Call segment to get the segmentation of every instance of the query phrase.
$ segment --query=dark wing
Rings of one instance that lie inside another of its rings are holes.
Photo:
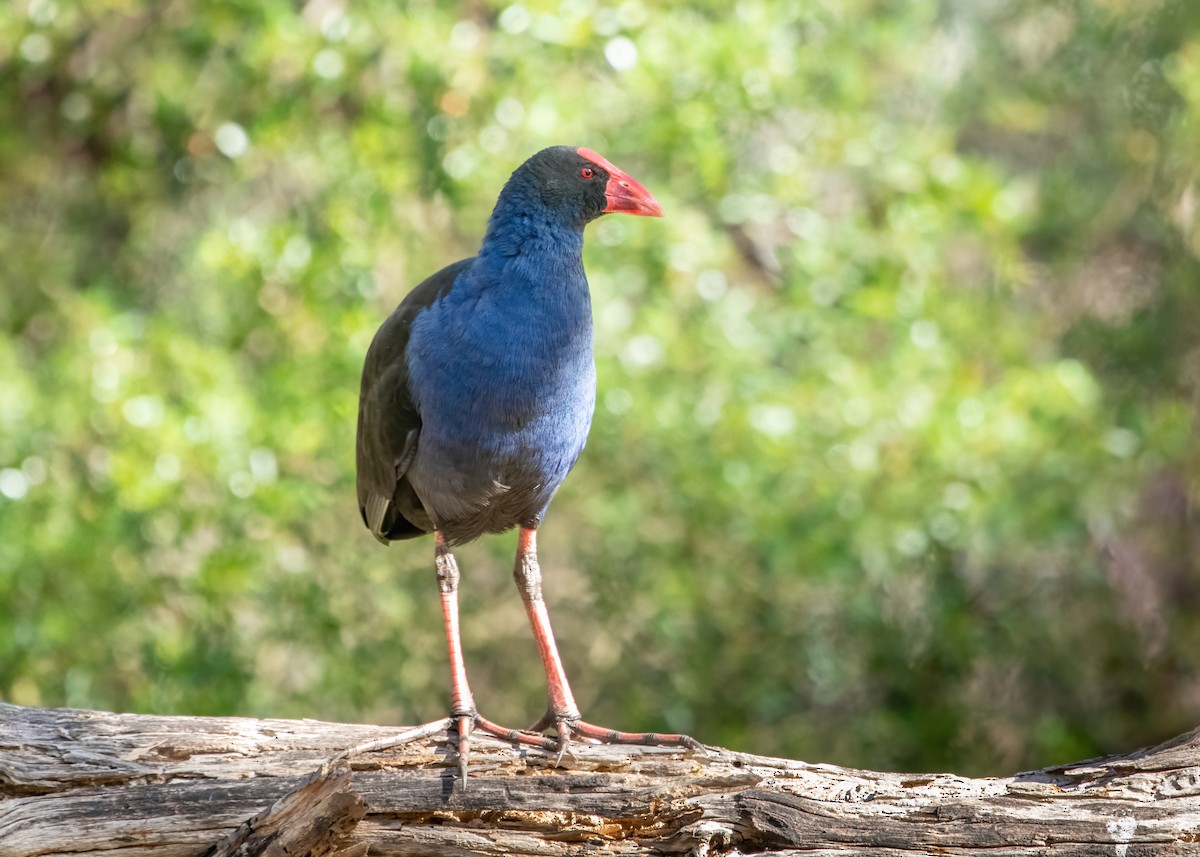
[[[379,329],[367,352],[361,382],[356,452],[358,501],[364,522],[375,537],[385,544],[390,540],[412,538],[431,531],[433,525],[408,481],[404,477],[416,453],[422,421],[409,391],[406,352],[412,324],[417,315],[449,290],[457,277],[474,259],[466,259],[442,269],[412,290]]]

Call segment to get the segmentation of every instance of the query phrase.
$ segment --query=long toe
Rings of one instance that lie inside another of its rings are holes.
[[[521,730],[504,727],[477,715],[474,721],[475,729],[486,734],[521,745],[537,747],[548,750],[558,749],[558,742],[554,739],[531,730]]]
[[[396,734],[358,744],[345,749],[335,756],[334,760],[348,758],[362,754],[401,746],[431,737],[452,727],[454,722],[452,718],[444,718]]]
[[[703,752],[703,745],[690,736],[676,733],[626,732],[598,726],[582,721],[575,721],[570,724],[570,728],[576,736],[608,744],[655,746],[678,746]]]

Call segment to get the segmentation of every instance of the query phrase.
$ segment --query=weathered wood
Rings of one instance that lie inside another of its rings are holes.
[[[352,792],[350,766],[345,760],[324,764],[299,787],[244,823],[205,853],[204,857],[286,857],[293,855],[323,857],[336,853],[348,857],[351,850],[365,853],[365,844],[342,849],[349,835],[366,813],[366,803]]]
[[[1159,746],[1134,753],[998,778],[971,779],[948,774],[919,775],[862,771],[713,749],[705,756],[678,749],[577,746],[556,769],[554,754],[479,737],[472,759],[470,787],[465,793],[456,779],[453,742],[444,735],[401,747],[327,765],[343,748],[397,731],[371,726],[302,721],[120,715],[93,711],[36,709],[0,704],[0,857],[119,854],[123,857],[197,857],[222,853],[377,855],[574,855],[722,854],[889,855],[1165,855],[1200,854],[1200,729]]]

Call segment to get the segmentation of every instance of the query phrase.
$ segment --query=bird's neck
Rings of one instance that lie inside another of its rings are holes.
[[[542,266],[552,269],[568,268],[582,270],[582,257],[583,237],[582,230],[553,227],[530,218],[505,224],[500,227],[491,226],[477,256],[482,267],[494,270],[513,267]]]
[[[582,261],[583,233],[581,226],[572,226],[556,221],[554,212],[532,206],[526,207],[503,199],[493,214],[476,262],[476,287],[487,292],[489,297],[522,306],[537,304],[543,312],[564,321],[583,314],[590,320],[590,298]]]
[[[583,241],[583,224],[573,222],[567,213],[547,207],[527,188],[509,182],[492,212],[479,255],[483,258],[504,258],[521,255],[526,256],[569,257],[581,260]]]
[[[470,309],[456,314],[456,322],[479,348],[493,348],[510,352],[506,359],[516,360],[521,352],[553,361],[568,359],[566,355],[585,354],[590,361],[592,346],[592,324],[590,295],[582,263],[582,230],[548,222],[534,212],[501,218],[493,217],[483,244],[469,272],[459,280],[448,299]]]

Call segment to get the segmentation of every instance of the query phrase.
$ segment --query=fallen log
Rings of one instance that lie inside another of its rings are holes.
[[[1200,854],[1200,729],[1139,752],[995,778],[863,771],[710,748],[703,754],[682,749],[577,745],[556,765],[556,754],[477,737],[467,790],[457,778],[453,737],[442,733],[409,745],[337,760],[339,750],[400,731],[377,726],[289,720],[134,715],[0,705],[0,857],[40,857],[58,854],[133,857],[223,857],[227,855],[531,855],[768,854],[843,855],[1118,855]]]

